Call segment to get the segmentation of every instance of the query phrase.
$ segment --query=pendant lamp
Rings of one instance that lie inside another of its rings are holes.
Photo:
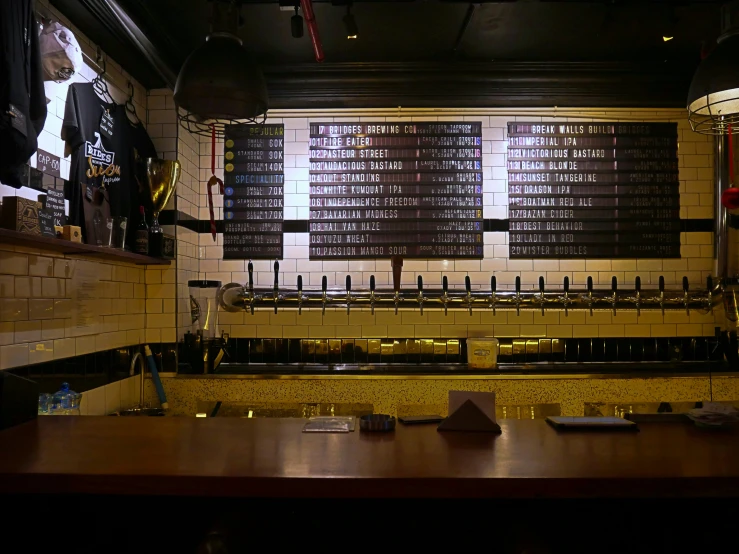
[[[213,6],[212,30],[205,42],[188,56],[179,73],[174,90],[174,100],[177,107],[180,124],[190,132],[201,135],[211,136],[214,132],[221,136],[226,125],[241,123],[263,123],[268,109],[268,95],[264,77],[259,67],[255,65],[240,39],[236,36],[239,16],[238,5],[234,2],[214,1]]]
[[[716,48],[701,62],[692,80],[689,90],[687,108],[692,129],[698,133],[710,135],[724,135],[730,132],[736,133],[739,128],[739,3],[733,2],[722,7],[722,34],[718,39]]]

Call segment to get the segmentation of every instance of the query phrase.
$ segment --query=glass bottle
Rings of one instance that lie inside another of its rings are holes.
[[[154,212],[152,224],[149,229],[149,252],[151,256],[160,257],[162,256],[163,244],[163,231],[158,221],[158,214]]]
[[[144,207],[140,206],[139,210],[140,214],[139,222],[137,228],[135,238],[135,252],[140,254],[149,255],[149,226],[147,225]]]

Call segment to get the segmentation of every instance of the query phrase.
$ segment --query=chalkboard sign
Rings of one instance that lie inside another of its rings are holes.
[[[53,217],[53,225],[56,226],[62,227],[66,224],[64,192],[54,189],[47,189],[45,195],[39,195],[38,199],[41,203],[43,208],[51,212]]]
[[[679,186],[676,123],[516,123],[508,123],[509,256],[513,258],[680,258]]]
[[[482,187],[482,145],[481,122],[393,122],[389,123],[311,123],[310,131],[310,259],[384,258],[397,255],[412,258],[483,258]]]
[[[230,125],[225,128],[224,161],[224,259],[270,259],[283,257],[284,163],[284,126],[280,124],[259,125]]]

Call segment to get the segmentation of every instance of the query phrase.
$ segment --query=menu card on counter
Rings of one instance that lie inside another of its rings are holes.
[[[412,258],[483,258],[482,159],[482,131],[480,122],[393,122],[389,123],[310,123],[310,259],[385,258],[397,255]]]
[[[284,174],[284,126],[280,124],[250,125],[226,125],[224,135],[224,193],[224,259],[271,259],[283,257]]]
[[[606,122],[528,123],[508,123],[509,258],[680,258],[679,188],[676,123]]]

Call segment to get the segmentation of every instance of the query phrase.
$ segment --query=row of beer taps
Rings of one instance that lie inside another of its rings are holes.
[[[399,309],[419,309],[421,314],[427,309],[443,309],[446,315],[449,309],[467,309],[471,315],[474,309],[491,309],[494,315],[498,309],[515,310],[518,315],[521,310],[540,310],[543,316],[547,310],[563,310],[566,317],[571,310],[588,310],[592,316],[594,310],[609,310],[615,315],[617,311],[635,309],[638,316],[644,310],[661,310],[662,314],[667,310],[684,309],[687,314],[694,310],[706,313],[713,310],[716,294],[721,292],[720,287],[715,287],[711,277],[707,278],[705,291],[691,291],[687,276],[683,277],[681,290],[665,290],[665,278],[660,275],[657,289],[642,290],[640,276],[635,278],[633,289],[619,289],[617,278],[613,276],[610,290],[594,289],[592,277],[588,276],[585,289],[571,289],[569,276],[564,277],[561,289],[546,290],[544,276],[538,278],[538,290],[522,290],[520,277],[515,278],[514,290],[500,290],[495,275],[491,276],[489,290],[473,289],[469,275],[465,277],[465,290],[450,290],[447,276],[442,277],[441,289],[425,289],[422,275],[417,276],[417,290],[401,290],[400,279],[402,263],[393,265],[393,289],[377,289],[374,275],[370,276],[369,289],[353,290],[351,276],[347,274],[344,289],[329,289],[327,276],[322,277],[321,290],[304,289],[302,275],[298,275],[295,289],[281,289],[279,285],[279,261],[274,262],[274,284],[272,289],[255,289],[253,277],[253,263],[248,263],[248,283],[244,286],[234,282],[226,285],[219,290],[219,302],[222,308],[228,311],[246,310],[252,314],[257,306],[271,306],[276,314],[279,307],[295,307],[300,315],[303,308],[321,308],[324,315],[327,306],[332,308],[345,307],[348,315],[352,307],[369,308],[373,315],[376,307],[393,308],[396,315]]]

